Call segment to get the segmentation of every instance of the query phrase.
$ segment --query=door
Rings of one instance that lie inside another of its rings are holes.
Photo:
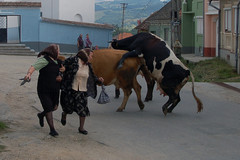
[[[7,16],[0,16],[0,43],[6,43],[7,41]]]

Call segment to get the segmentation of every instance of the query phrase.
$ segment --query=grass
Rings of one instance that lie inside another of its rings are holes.
[[[8,128],[6,124],[5,123],[0,121],[0,131],[4,130],[4,129]]]
[[[188,63],[183,59],[181,59],[186,66],[191,70],[195,78],[195,81],[198,82],[240,82],[240,75],[238,74],[237,74],[236,70],[225,61],[221,59],[217,58],[213,58],[213,59],[201,61],[197,63]]]
[[[0,145],[0,153],[3,152],[7,151],[6,150],[6,146]]]
[[[7,128],[9,127],[5,124],[5,123],[0,121],[0,132],[6,129]],[[0,153],[3,152],[7,151],[6,150],[6,146],[0,145]]]

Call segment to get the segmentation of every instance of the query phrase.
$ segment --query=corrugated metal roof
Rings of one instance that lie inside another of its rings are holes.
[[[0,2],[0,7],[41,7],[41,2]]]
[[[100,28],[109,29],[113,29],[114,27],[112,25],[106,24],[90,23],[83,22],[69,21],[65,20],[51,19],[42,17],[42,21],[44,22],[48,22],[62,24],[66,24],[70,25],[69,24],[82,26],[91,27]]]

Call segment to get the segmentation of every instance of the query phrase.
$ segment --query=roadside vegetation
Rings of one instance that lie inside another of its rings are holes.
[[[6,124],[4,122],[0,121],[0,131],[4,130],[4,129],[8,128]]]
[[[0,121],[0,134],[1,132],[1,131],[6,130],[4,129],[8,128],[6,124],[5,123]],[[6,151],[6,146],[0,145],[0,153]]]
[[[201,61],[197,63],[190,63],[192,62],[187,63],[187,61],[183,59],[181,59],[186,66],[191,70],[195,78],[195,81],[198,82],[240,82],[240,75],[238,74],[237,74],[236,70],[225,61],[221,59],[217,58],[213,58],[213,59]]]

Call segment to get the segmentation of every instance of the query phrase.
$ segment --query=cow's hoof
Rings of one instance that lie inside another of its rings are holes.
[[[167,109],[163,109],[163,112],[165,116],[166,116],[168,112]]]
[[[117,109],[116,112],[122,112],[124,110],[122,109]]]
[[[145,105],[144,106],[143,102],[139,101],[141,102],[138,102],[139,107],[142,111],[143,110]]]
[[[145,98],[144,102],[152,101],[152,98]]]

